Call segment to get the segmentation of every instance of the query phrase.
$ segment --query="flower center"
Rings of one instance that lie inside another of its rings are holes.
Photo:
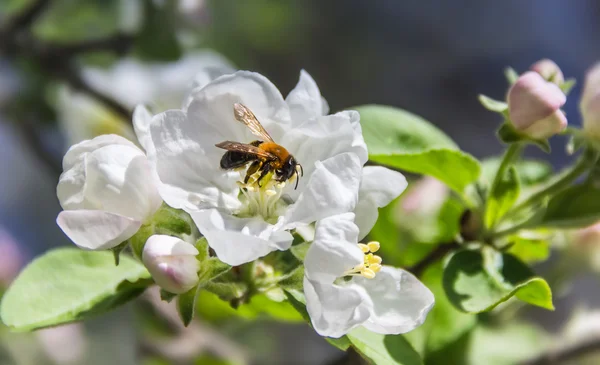
[[[349,270],[344,272],[344,276],[357,276],[359,275],[372,280],[381,269],[382,257],[373,254],[379,250],[380,246],[379,242],[373,241],[366,244],[361,243],[357,244],[364,254],[364,259],[362,263]]]
[[[281,214],[282,208],[288,205],[280,198],[287,182],[278,182],[273,179],[273,173],[271,172],[258,181],[262,172],[258,171],[251,176],[246,184],[241,181],[237,182],[240,187],[240,194],[239,198],[242,203],[242,207],[237,215],[241,217],[246,217],[261,216],[268,222],[275,223]]]

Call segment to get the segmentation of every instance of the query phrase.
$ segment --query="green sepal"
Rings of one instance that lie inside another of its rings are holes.
[[[113,251],[112,252],[114,257],[115,266],[118,266],[120,262],[120,255],[123,250],[128,246],[128,241],[125,241],[109,250]]]
[[[482,106],[488,110],[499,113],[504,114],[508,109],[508,105],[506,102],[493,99],[482,94],[478,95],[478,99]]]
[[[564,94],[568,96],[568,95],[573,88],[576,84],[576,80],[573,78],[569,78],[559,85],[559,87]]]
[[[508,82],[511,86],[515,84],[519,77],[519,74],[511,67],[507,67],[504,71],[505,76]]]
[[[163,289],[160,289],[160,296],[161,300],[168,302],[170,302],[178,295],[167,291]]]
[[[512,125],[507,118],[497,131],[497,135],[499,139],[503,142],[507,144],[517,143],[520,142],[524,142],[535,145],[543,151],[547,153],[551,153],[551,148],[548,140],[543,140],[533,139],[517,131]]]

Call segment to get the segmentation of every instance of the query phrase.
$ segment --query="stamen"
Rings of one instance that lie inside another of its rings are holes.
[[[356,276],[360,275],[368,279],[373,279],[376,275],[376,273],[380,271],[382,267],[382,258],[377,255],[372,254],[381,248],[379,242],[372,241],[366,244],[360,243],[359,242],[358,246],[364,254],[364,258],[362,263],[349,270],[344,273],[344,276]]]
[[[278,193],[274,190],[268,189],[270,190],[266,190],[265,193],[268,196],[273,196],[277,194]]]
[[[278,182],[280,183],[276,183],[275,186],[280,189],[283,189],[286,185],[286,183],[284,182]]]

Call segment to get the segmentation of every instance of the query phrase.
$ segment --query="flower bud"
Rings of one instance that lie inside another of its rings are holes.
[[[540,74],[530,71],[520,76],[516,82],[511,88],[508,93],[508,101],[510,118],[514,128],[518,131],[534,139],[546,139],[558,133],[566,128],[567,124],[567,120],[565,114],[559,109],[566,103],[566,96],[556,84],[546,81]]]
[[[198,283],[198,277],[199,263],[195,256],[200,253],[193,245],[175,237],[164,235],[153,235],[147,241],[144,248],[142,256],[142,261],[152,276],[157,285],[169,292],[176,294],[184,293],[193,288]]]
[[[600,271],[600,223],[595,224],[575,231],[570,235],[570,243],[568,247],[572,258],[576,258],[579,263],[583,262],[586,266],[594,271]]]
[[[547,59],[543,59],[531,65],[530,70],[536,72],[542,76],[546,80],[555,84],[559,85],[564,82],[564,76],[561,70],[557,64],[551,60]]]
[[[591,137],[596,139],[600,139],[600,63],[598,63],[590,70],[588,72],[585,79],[585,83],[580,105],[580,109],[583,117],[583,128],[586,134]]]

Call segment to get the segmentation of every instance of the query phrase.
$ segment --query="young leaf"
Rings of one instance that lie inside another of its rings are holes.
[[[497,183],[490,188],[486,207],[485,218],[485,223],[486,227],[491,228],[507,213],[517,200],[520,192],[520,187],[519,178],[515,167],[511,166],[500,179],[497,180]]]
[[[516,169],[520,182],[523,187],[540,183],[546,180],[552,176],[552,166],[544,161],[527,159],[520,159],[514,162],[514,166]],[[481,163],[482,170],[480,180],[483,184],[488,185],[493,181],[494,176],[500,165],[500,158],[496,157],[493,157],[482,160]]]
[[[484,95],[480,94],[478,97],[479,100],[482,105],[485,108],[491,111],[496,112],[502,113],[508,109],[508,105],[506,102],[495,100]]]
[[[522,231],[517,235],[508,238],[510,247],[506,252],[515,256],[526,263],[532,263],[544,261],[550,256],[550,242],[551,236],[548,234],[536,234],[536,232]]]
[[[451,257],[444,271],[443,286],[446,294],[453,305],[464,312],[477,313],[488,311],[505,301],[514,296],[525,302],[548,309],[553,310],[551,290],[545,280],[535,276],[529,268],[515,257],[509,254],[496,254],[493,261],[485,260],[483,254],[478,251],[463,250],[458,252]]]
[[[517,80],[519,76],[519,74],[511,67],[507,67],[504,72],[509,85],[513,85]]]
[[[369,149],[369,158],[375,162],[411,172],[435,177],[460,193],[479,176],[480,168],[478,161],[470,155],[460,151],[454,142],[440,130],[420,117],[400,109],[377,105],[368,105],[355,108],[361,114],[361,124],[365,140]]]
[[[562,228],[575,228],[588,226],[600,220],[600,190],[591,184],[582,184],[567,188],[551,198],[542,216],[538,225],[543,227]]]
[[[419,355],[407,340],[401,335],[385,335],[372,332],[361,326],[351,331],[347,336],[350,341],[357,351],[375,364],[422,365],[422,361]]]
[[[109,252],[87,251],[74,248],[59,248],[50,251],[30,263],[20,274],[5,294],[1,303],[0,314],[4,323],[12,329],[18,331],[27,331],[79,320],[108,311],[134,298],[143,292],[146,287],[151,284],[150,275],[142,264],[126,256],[122,256],[119,265],[115,266],[113,254]]]

